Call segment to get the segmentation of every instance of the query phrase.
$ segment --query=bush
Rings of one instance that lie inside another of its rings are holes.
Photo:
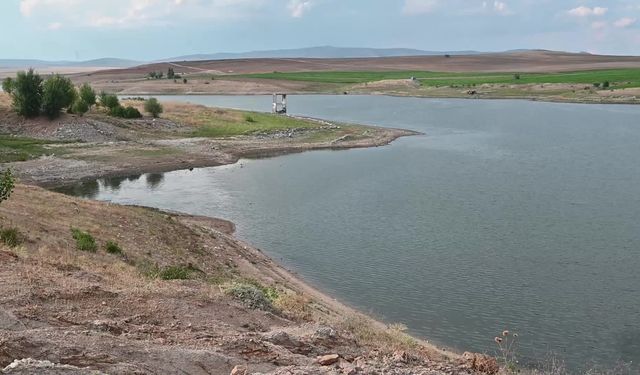
[[[173,79],[175,75],[174,69],[171,67],[169,67],[167,73],[167,78],[169,79]]]
[[[594,83],[593,86],[596,88],[600,88],[601,84],[602,83],[596,82],[598,83]]]
[[[521,77],[519,73],[515,73],[517,74],[514,74],[514,79],[516,80],[520,80]]]
[[[89,108],[96,104],[96,94],[92,87],[89,84],[85,83],[80,87],[79,92],[79,96],[80,100],[84,102],[88,107]]]
[[[160,115],[159,114],[163,112],[163,107],[156,98],[149,98],[149,99],[145,101],[144,107],[145,111],[149,113],[155,118],[156,118]]]
[[[184,78],[183,81],[184,85],[185,84],[188,82],[187,78]]]
[[[119,100],[117,96],[113,94],[108,94],[104,92],[101,92],[99,100],[100,101],[100,105],[106,108],[111,110],[119,106],[120,106]]]
[[[231,296],[240,301],[249,308],[270,311],[274,309],[271,301],[260,288],[252,284],[235,282],[226,289],[226,293]]]
[[[2,83],[2,90],[8,94],[11,94],[13,90],[14,84],[14,80],[12,79],[14,78],[8,77],[4,79]]]
[[[253,119],[253,117],[249,115],[245,115],[244,117],[245,121],[251,123],[255,123],[256,121],[254,117]]]
[[[109,115],[116,117],[124,118],[129,119],[141,118],[142,114],[135,108],[131,106],[123,107],[119,105],[109,110]]]
[[[80,230],[81,229],[71,228],[72,236],[76,241],[76,246],[78,250],[92,252],[97,252],[97,246],[95,240],[92,235],[87,232]]]
[[[0,174],[0,203],[10,198],[14,188],[15,182],[11,169],[7,168],[1,176]]]
[[[159,270],[158,277],[163,280],[186,280],[190,278],[191,272],[188,268],[183,267],[179,266],[170,266]]]
[[[21,244],[23,241],[18,230],[15,228],[9,228],[5,229],[0,229],[0,241],[6,245],[10,247],[15,247]]]
[[[602,87],[604,88],[608,88],[610,87],[610,83],[609,81],[605,81],[604,83],[603,81]]]
[[[120,246],[114,241],[108,241],[105,245],[105,249],[107,253],[112,254],[120,255],[124,253],[123,252]]]
[[[49,118],[54,118],[58,117],[62,109],[71,107],[77,96],[76,90],[70,79],[57,74],[56,74],[44,81],[42,101],[43,111]]]
[[[79,98],[74,102],[74,103],[71,109],[71,112],[75,114],[83,115],[84,113],[88,112],[89,108],[89,105],[83,100]]]
[[[42,104],[42,93],[43,95],[42,78],[30,68],[27,72],[22,71],[17,73],[16,79],[11,81],[10,88],[10,94],[12,98],[12,105],[14,110],[20,115],[26,117],[35,117],[39,115]]]

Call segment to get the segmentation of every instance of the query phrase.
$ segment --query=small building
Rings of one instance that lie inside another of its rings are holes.
[[[286,114],[287,112],[287,94],[282,94],[274,93],[273,96],[272,112],[275,114]]]

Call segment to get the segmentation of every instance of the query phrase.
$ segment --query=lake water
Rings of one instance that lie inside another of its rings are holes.
[[[494,336],[506,328],[519,333],[523,361],[538,360],[553,352],[575,368],[593,363],[610,366],[619,361],[640,363],[640,106],[559,104],[504,100],[486,101],[353,96],[291,96],[288,102],[292,113],[340,121],[398,127],[422,131],[426,135],[403,138],[386,147],[343,151],[318,151],[259,160],[243,160],[236,165],[148,175],[126,179],[105,180],[75,188],[75,193],[96,199],[151,206],[230,219],[237,224],[238,234],[328,293],[356,307],[389,321],[405,323],[413,333],[459,350],[494,352]],[[237,97],[166,97],[210,105],[270,111],[270,96]]]

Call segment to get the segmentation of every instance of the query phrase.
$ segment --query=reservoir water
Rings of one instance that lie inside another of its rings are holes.
[[[101,200],[158,207],[228,219],[236,223],[239,235],[323,290],[356,307],[388,321],[405,323],[412,333],[456,349],[492,353],[495,349],[493,338],[505,328],[519,333],[522,361],[537,361],[553,352],[575,369],[595,363],[609,367],[620,361],[640,363],[640,106],[559,104],[524,101],[397,98],[380,96],[291,96],[288,101],[291,113],[333,120],[413,129],[426,135],[403,138],[386,147],[340,151],[318,151],[258,160],[244,160],[235,165],[100,181],[65,191]],[[192,96],[163,98],[217,106],[269,111],[271,97]]]

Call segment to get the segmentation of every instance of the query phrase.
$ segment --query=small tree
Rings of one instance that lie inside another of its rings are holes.
[[[119,100],[117,96],[113,94],[108,94],[105,92],[101,92],[99,100],[100,101],[100,105],[110,110],[114,108],[119,106]]]
[[[92,87],[87,83],[85,83],[80,87],[79,92],[79,96],[80,98],[87,106],[89,108],[96,104],[96,94]]]
[[[592,85],[596,88],[600,88],[601,84],[600,82],[597,82]]]
[[[167,73],[167,78],[169,79],[173,79],[175,75],[174,69],[171,67],[169,67]]]
[[[15,182],[11,169],[7,168],[0,176],[0,203],[8,199],[13,191],[14,186]]]
[[[82,116],[84,114],[89,111],[89,106],[85,101],[78,97],[71,108],[73,113],[78,114]]]
[[[188,81],[187,78],[183,78],[183,82],[185,85]]]
[[[27,72],[22,71],[17,73],[16,79],[12,83],[10,87],[11,91],[11,96],[13,101],[12,105],[15,111],[20,115],[26,117],[34,117],[39,115],[42,104],[42,93],[43,95],[42,78],[30,68]]]
[[[602,85],[603,88],[609,88],[610,86],[610,82],[608,81],[604,81]]]
[[[43,107],[43,112],[50,118],[55,118],[59,116],[60,112],[63,108],[68,108],[72,106],[77,97],[76,89],[70,79],[57,74],[56,74],[45,81],[43,91],[42,103]]]
[[[159,114],[163,112],[163,108],[162,106],[156,98],[149,98],[149,99],[145,101],[144,107],[145,111],[149,113],[155,118],[156,118],[160,115]]]
[[[516,80],[520,80],[521,77],[519,73],[515,73],[517,74],[514,74],[514,79]]]
[[[9,77],[8,77],[4,79],[2,83],[2,90],[7,93],[10,94],[12,93],[14,85],[14,81],[13,78]]]

